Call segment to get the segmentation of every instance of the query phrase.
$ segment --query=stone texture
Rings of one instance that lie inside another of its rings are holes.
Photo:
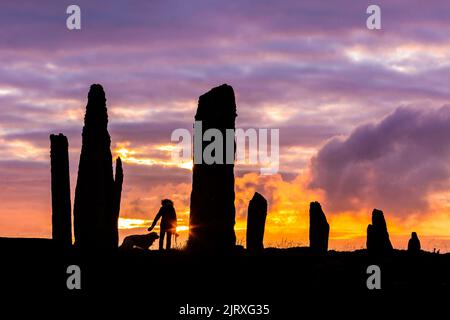
[[[247,249],[251,251],[259,251],[264,249],[263,241],[268,204],[266,199],[262,195],[256,192],[249,203],[248,210],[246,239]]]
[[[329,230],[329,225],[327,221],[326,217],[319,202],[310,202],[310,208],[309,212],[310,222],[309,232],[310,248],[315,251],[323,253],[327,252],[328,248]]]
[[[235,207],[234,202],[235,198],[234,185],[234,161],[230,164],[225,164],[227,157],[224,140],[223,148],[223,164],[208,164],[204,163],[198,164],[194,163],[192,188],[190,206],[190,228],[188,248],[192,250],[225,251],[232,250],[235,246],[236,238],[234,230],[235,220]],[[234,92],[231,86],[224,84],[200,96],[195,121],[202,121],[202,136],[205,131],[211,128],[219,129],[224,138],[226,129],[235,129],[236,107]],[[194,151],[200,143],[202,152],[210,142],[198,142],[199,137],[194,134]],[[234,158],[234,154],[229,154],[228,157]]]

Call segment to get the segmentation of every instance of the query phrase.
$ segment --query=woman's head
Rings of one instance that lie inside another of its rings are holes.
[[[165,206],[173,206],[173,204],[172,200],[168,199],[163,199],[161,202],[162,205]]]

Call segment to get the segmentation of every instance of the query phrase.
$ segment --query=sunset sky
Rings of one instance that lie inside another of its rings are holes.
[[[180,219],[180,246],[186,238],[192,173],[186,164],[174,163],[171,158],[171,132],[178,128],[192,128],[198,97],[213,87],[227,82],[235,89],[238,115],[236,125],[241,128],[278,128],[280,132],[280,169],[277,175],[261,176],[258,169],[236,165],[237,242],[244,245],[247,205],[256,190],[269,200],[265,246],[308,245],[309,201],[320,201],[330,224],[330,248],[340,250],[363,248],[372,208],[383,209],[394,246],[405,249],[411,232],[416,230],[426,250],[450,251],[450,1],[375,1],[382,9],[382,30],[367,30],[366,25],[366,7],[374,1],[301,1],[297,0],[223,1],[86,1],[76,0],[81,9],[82,31],[69,31],[66,27],[66,9],[73,1],[2,1],[0,16],[0,237],[51,237],[51,215],[49,134],[62,132],[69,137],[72,195],[75,189],[84,114],[89,87],[93,82],[102,84],[106,92],[113,155],[123,158],[125,176],[120,225],[121,236],[144,233],[158,209],[162,198],[172,198]]]

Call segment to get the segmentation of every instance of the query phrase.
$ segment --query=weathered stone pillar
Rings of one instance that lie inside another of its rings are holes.
[[[416,232],[412,232],[411,237],[408,242],[408,252],[414,254],[420,253],[421,249],[421,244]]]
[[[224,84],[211,90],[200,97],[195,117],[197,132],[194,133],[194,163],[192,189],[190,207],[190,229],[188,247],[193,250],[222,251],[233,250],[236,240],[234,229],[235,221],[235,207],[234,202],[235,198],[234,185],[234,149],[227,152],[226,143],[226,129],[235,129],[236,107],[234,92],[231,86]],[[222,154],[212,152],[221,161],[211,164],[205,163],[201,155],[212,141],[202,142],[203,134],[209,129],[217,129],[222,134],[223,142]],[[234,147],[234,132],[230,141]],[[197,128],[201,120],[201,129]],[[226,163],[228,158],[232,163]]]
[[[114,221],[115,214],[113,209],[114,189],[112,158],[110,147],[111,142],[107,127],[108,121],[105,93],[101,85],[93,84],[89,91],[82,137],[82,146],[79,165],[74,208],[74,220],[75,246],[84,249],[113,249],[117,247],[116,232]]]
[[[67,137],[62,134],[57,135],[50,135],[51,149],[50,153],[51,161],[51,182],[52,204],[52,237],[57,247],[63,249],[69,248],[72,244],[71,215],[70,182],[68,146],[68,142]]]
[[[367,230],[367,249],[369,253],[376,254],[382,254],[387,253],[392,251],[393,249],[392,245],[390,241],[386,223],[382,210],[374,209],[372,213],[372,224],[369,224]]]
[[[247,227],[246,239],[247,249],[250,251],[260,251],[264,249],[263,241],[264,235],[268,204],[266,199],[262,195],[257,192],[256,191],[249,204],[248,208]]]
[[[329,226],[328,222],[319,202],[311,202],[310,205],[309,215],[310,217],[310,225],[309,232],[310,248],[314,251],[322,253],[326,253],[328,249],[329,231]]]

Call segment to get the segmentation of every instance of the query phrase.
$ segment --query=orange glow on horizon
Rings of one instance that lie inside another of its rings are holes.
[[[326,198],[320,190],[312,190],[308,188],[309,174],[307,170],[303,170],[292,180],[286,182],[280,174],[270,175],[261,175],[257,173],[249,173],[236,177],[235,185],[236,197],[236,221],[235,230],[239,244],[245,245],[246,218],[248,204],[255,191],[259,192],[267,198],[269,203],[265,234],[265,247],[308,246],[309,202],[318,200],[322,205],[330,226],[329,248],[337,250],[351,250],[365,248],[366,227],[370,222],[372,208],[364,207],[357,211],[333,212],[328,209]],[[161,198],[170,198],[174,201],[178,216],[179,244],[184,243],[187,239],[189,228],[189,200],[191,188],[191,183],[165,183],[141,187],[130,185],[125,182],[122,203],[122,212],[119,224],[121,242],[126,235],[145,233],[160,205]],[[426,212],[400,217],[390,212],[384,211],[392,242],[396,248],[405,249],[412,230],[417,232],[422,242],[422,248],[431,251],[436,247],[443,252],[450,252],[450,193],[445,192],[429,196],[430,207]],[[28,193],[28,202],[22,201],[20,184],[10,184],[1,199],[3,213],[0,217],[1,235],[13,237],[51,237],[51,197],[49,189],[35,188]],[[192,162],[184,164],[170,162],[170,156],[175,146],[165,144],[155,145],[145,148],[135,148],[128,142],[122,142],[115,145],[113,152],[115,156],[120,156],[124,162],[133,165],[156,165],[192,169]],[[32,148],[29,144],[18,141],[8,141],[8,148],[28,159],[35,161],[35,156],[47,162],[48,150]],[[152,152],[158,152],[163,155],[152,156]]]
[[[278,247],[309,246],[309,203],[316,200],[321,202],[328,221],[330,225],[329,249],[342,251],[346,250],[365,249],[367,224],[371,223],[371,213],[373,208],[364,208],[356,212],[331,212],[327,207],[324,195],[319,192],[309,190],[306,186],[308,181],[308,175],[306,171],[290,182],[284,181],[280,175],[262,176],[256,173],[249,173],[236,178],[236,219],[235,230],[237,238],[237,244],[245,246],[247,210],[248,203],[256,190],[268,198],[270,197],[264,241],[266,247]],[[421,216],[411,216],[407,218],[401,218],[384,211],[391,240],[395,248],[406,249],[409,238],[412,231],[417,232],[422,242],[423,249],[431,251],[435,248],[439,248],[443,252],[450,251],[450,208],[443,208],[442,204]],[[183,247],[187,239],[189,228],[189,199],[190,183],[182,186],[170,185],[162,193],[155,197],[150,197],[159,205],[156,201],[172,193],[182,192],[186,194],[184,200],[175,201],[175,205],[178,215],[178,229],[180,236],[177,242]],[[121,237],[133,233],[144,233],[153,220],[128,218],[123,221],[136,220],[142,224],[132,221],[133,228],[121,228]]]
[[[153,148],[153,150],[160,151],[166,153],[166,158],[150,157],[145,155],[150,151],[151,148],[132,148],[130,142],[122,142],[117,144],[113,151],[114,157],[120,157],[123,162],[129,163],[137,165],[141,165],[150,166],[157,165],[165,167],[176,167],[189,170],[192,170],[193,166],[193,160],[183,161],[171,161],[171,153],[176,147],[172,145],[159,145]]]

